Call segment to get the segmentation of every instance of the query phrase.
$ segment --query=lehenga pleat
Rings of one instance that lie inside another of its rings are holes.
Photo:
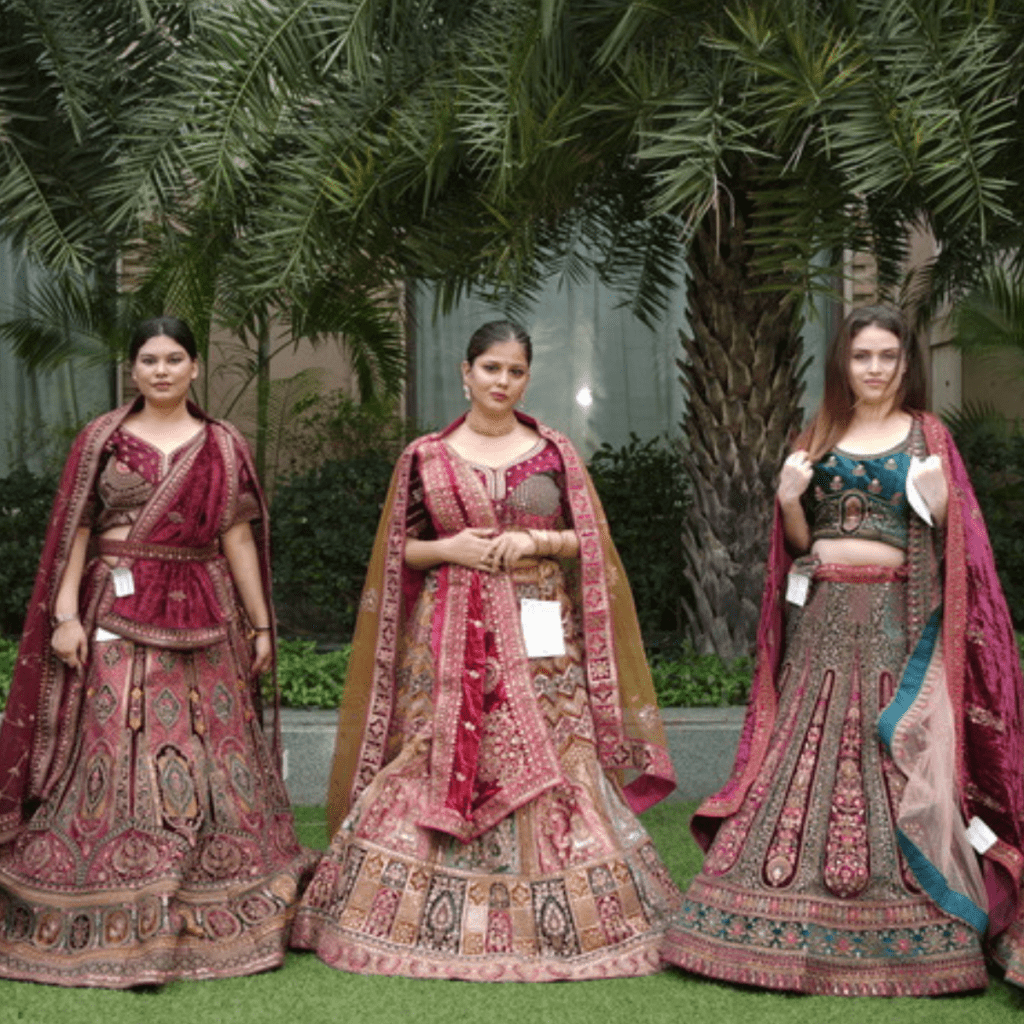
[[[779,674],[779,705],[766,756],[738,811],[722,823],[699,874],[684,895],[683,906],[669,927],[664,948],[665,958],[683,968],[724,980],[768,988],[847,995],[925,995],[981,988],[988,981],[978,935],[968,924],[947,915],[919,889],[898,845],[893,821],[906,780],[879,741],[876,730],[879,714],[892,698],[906,654],[905,626],[906,582],[885,569],[871,582],[861,569],[857,581],[816,580],[805,609],[789,605],[786,657]]]
[[[396,718],[400,751],[367,788],[336,834],[297,912],[292,941],[299,948],[313,949],[327,964],[355,972],[496,981],[545,981],[641,975],[662,969],[659,950],[669,913],[678,906],[679,895],[643,827],[599,765],[583,666],[582,628],[554,562],[546,561],[541,567],[516,573],[517,596],[561,601],[566,656],[530,659],[534,692],[563,768],[560,781],[469,842],[417,825],[427,799],[430,771],[433,669],[430,641],[437,585],[429,578],[417,603],[397,676]],[[501,757],[502,734],[484,714],[480,774]],[[484,701],[500,674],[500,666],[489,664]]]
[[[120,988],[187,978],[208,978],[257,972],[282,963],[295,901],[315,858],[298,844],[286,795],[229,640],[197,650],[165,650],[121,638],[93,643],[77,739],[65,772],[16,839],[0,850],[0,975],[58,985]]]

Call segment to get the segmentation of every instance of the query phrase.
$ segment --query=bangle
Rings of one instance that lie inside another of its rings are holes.
[[[253,626],[253,631],[257,633],[262,632],[271,632],[273,628],[269,625],[259,627]]]
[[[54,626],[58,626],[68,622],[79,620],[79,613],[75,612],[76,613],[64,614],[54,614],[52,618],[53,624]]]

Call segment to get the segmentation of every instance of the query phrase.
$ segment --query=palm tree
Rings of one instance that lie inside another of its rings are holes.
[[[262,465],[266,446],[271,322],[284,323],[290,335],[285,345],[337,337],[349,352],[361,394],[395,393],[402,378],[403,350],[391,303],[373,290],[378,278],[356,284],[325,267],[301,289],[251,279],[252,254],[244,245],[253,218],[274,179],[273,162],[236,164],[242,185],[229,195],[218,191],[208,203],[176,155],[176,132],[187,130],[189,109],[201,92],[185,93],[178,69],[196,45],[196,29],[216,14],[232,17],[230,3],[217,13],[200,3],[160,0],[47,0],[43,3],[2,0],[0,16],[0,230],[51,272],[52,282],[20,317],[1,327],[28,365],[49,367],[83,348],[94,358],[113,360],[121,354],[131,325],[140,316],[172,309],[192,322],[204,355],[213,326],[228,327],[250,344],[259,400],[256,460]],[[135,174],[145,157],[145,174]],[[275,267],[287,260],[279,251]]]
[[[657,317],[673,281],[686,272],[690,307],[681,371],[687,402],[688,467],[697,499],[687,542],[697,600],[692,625],[701,644],[729,657],[750,647],[774,475],[801,409],[799,321],[807,293],[834,284],[844,247],[873,251],[884,283],[898,283],[907,227],[923,220],[942,247],[932,278],[949,291],[1006,235],[1020,206],[1019,125],[1012,112],[1020,89],[1021,22],[995,2],[980,10],[966,0],[862,0],[857,5],[803,0],[756,0],[724,6],[715,0],[337,0],[235,0],[192,8],[187,42],[166,56],[157,97],[129,123],[133,146],[123,148],[106,194],[120,197],[107,220],[128,238],[155,224],[149,266],[162,266],[223,316],[259,337],[260,316],[282,308],[315,330],[313,313],[336,297],[377,296],[389,283],[408,276],[432,279],[448,304],[472,289],[524,304],[546,275],[595,272],[618,288],[641,317]],[[216,303],[201,292],[216,268]],[[367,380],[381,372],[370,359]]]
[[[473,289],[525,303],[545,275],[596,272],[622,290],[640,316],[655,318],[681,269],[688,277],[689,329],[683,339],[682,383],[687,399],[688,466],[696,499],[687,543],[696,602],[692,625],[701,644],[729,657],[747,651],[752,641],[774,474],[801,413],[801,313],[807,292],[834,284],[844,247],[873,251],[884,285],[898,283],[908,227],[923,220],[942,246],[935,276],[951,288],[1012,219],[1014,192],[1008,168],[1021,132],[1009,112],[1019,92],[1019,25],[1002,9],[978,10],[960,0],[865,0],[857,5],[771,0],[726,7],[711,0],[565,0],[561,3],[512,0],[317,3],[240,0],[204,10],[173,70],[180,87],[169,105],[148,114],[151,143],[136,149],[126,174],[178,185],[160,190],[205,210],[245,207],[246,216],[230,245],[248,274],[244,294],[273,294],[302,306],[318,280],[330,275],[358,290],[410,275],[435,281],[446,304]]]
[[[840,272],[843,249],[865,249],[877,256],[882,288],[898,284],[907,233],[922,220],[941,242],[945,289],[972,271],[977,252],[1008,224],[1012,190],[1004,172],[1020,132],[1006,115],[1020,88],[1009,27],[954,0],[868,0],[853,6],[780,1],[723,8],[713,4],[632,4],[604,46],[603,59],[620,70],[626,101],[636,112],[639,157],[658,185],[653,209],[677,216],[694,238],[687,251],[690,330],[683,338],[682,382],[687,402],[684,425],[695,504],[686,542],[695,601],[693,623],[699,643],[729,657],[746,651],[753,640],[774,478],[788,438],[801,420],[799,317],[805,296]]]

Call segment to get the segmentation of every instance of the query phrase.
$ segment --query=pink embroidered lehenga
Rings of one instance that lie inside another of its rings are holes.
[[[529,453],[497,471],[472,466],[449,449],[442,434],[423,437],[408,448],[397,466],[367,579],[340,721],[329,809],[334,838],[297,913],[292,942],[338,968],[358,972],[485,980],[562,980],[643,974],[660,969],[660,936],[679,895],[635,814],[664,796],[675,785],[629,593],[586,473],[566,438],[535,424],[542,437]],[[579,567],[547,558],[520,563],[512,573],[489,575],[451,563],[419,575],[403,566],[406,536],[449,536],[469,525],[500,529],[561,527],[570,523],[580,539]],[[565,655],[526,658],[518,604],[525,597],[560,603]]]
[[[998,584],[983,521],[958,453],[941,423],[923,414],[910,435],[911,454],[939,453],[947,473],[950,497],[946,530],[939,536],[915,516],[911,521],[905,567],[816,565],[806,606],[785,603],[786,578],[790,565],[777,516],[762,610],[754,686],[732,778],[695,815],[691,829],[708,854],[666,936],[665,957],[677,965],[719,979],[771,988],[844,995],[930,995],[985,987],[987,953],[1019,984],[1024,977],[1021,912],[1024,740],[1021,675],[1009,616]]]
[[[71,986],[122,987],[252,973],[281,963],[297,892],[314,858],[298,844],[276,757],[276,741],[265,740],[259,691],[250,671],[249,631],[218,537],[243,518],[265,526],[266,511],[244,441],[228,425],[206,419],[203,431],[167,458],[122,427],[128,406],[95,420],[76,441],[61,482],[26,624],[0,745],[0,976]],[[66,670],[50,651],[50,614],[72,540],[81,525],[100,530],[117,522],[131,526],[126,542],[95,541],[83,578],[79,609],[91,644],[85,671]],[[111,579],[114,559],[133,574],[134,594],[117,597]],[[270,587],[266,546],[262,545],[263,584]]]

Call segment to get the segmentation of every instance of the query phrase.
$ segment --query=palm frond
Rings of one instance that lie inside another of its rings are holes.
[[[15,354],[31,369],[52,370],[74,356],[87,365],[111,363],[122,355],[138,312],[130,296],[114,296],[110,283],[68,275],[46,277],[32,290],[19,314],[0,323],[0,335],[9,341]]]
[[[953,341],[966,352],[985,358],[997,358],[1001,355],[1015,352],[1024,355],[1024,278],[1019,271],[1004,265],[996,265],[988,269],[979,287],[964,297],[956,306],[952,319],[954,332]]]

